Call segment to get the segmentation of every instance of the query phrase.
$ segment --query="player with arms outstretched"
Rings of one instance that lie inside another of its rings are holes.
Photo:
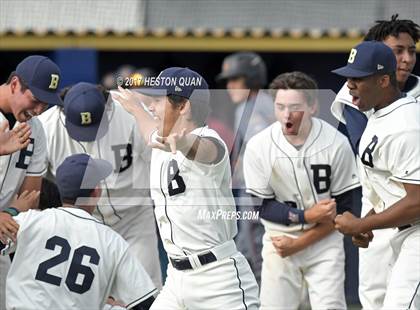
[[[157,83],[151,89],[140,89],[141,92],[154,97],[149,107],[154,119],[137,103],[136,96],[128,90],[121,90],[121,94],[115,97],[127,110],[135,116],[141,132],[153,147],[151,170],[151,192],[155,205],[155,213],[164,247],[169,256],[168,276],[162,291],[153,305],[152,309],[257,309],[259,304],[258,297],[258,287],[249,265],[243,255],[237,251],[233,238],[237,232],[236,217],[218,218],[211,220],[200,218],[200,212],[235,212],[235,206],[230,187],[230,168],[227,147],[217,133],[204,125],[208,113],[209,93],[207,82],[198,73],[186,68],[173,67],[163,70],[158,77],[158,81],[170,81],[170,83]],[[188,86],[184,81],[191,81]]]

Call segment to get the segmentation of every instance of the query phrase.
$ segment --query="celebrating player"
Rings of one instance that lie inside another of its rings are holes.
[[[121,89],[121,94],[114,96],[127,110],[135,116],[141,132],[153,147],[151,170],[151,192],[155,205],[155,213],[164,246],[169,256],[168,276],[162,291],[153,305],[152,309],[258,309],[258,285],[244,256],[237,251],[233,238],[237,232],[236,217],[232,217],[235,207],[230,186],[230,168],[227,147],[217,133],[204,125],[208,113],[209,93],[207,82],[198,73],[186,68],[172,67],[161,72],[153,88],[139,90],[155,98],[148,107],[154,118],[138,104],[136,95],[130,91]],[[230,214],[227,218],[219,217],[209,220],[200,218],[200,214],[210,214],[215,212]]]
[[[393,255],[392,267],[382,307],[386,309],[416,309],[420,307],[419,281],[420,277],[420,208],[420,148],[418,143],[420,135],[420,106],[414,97],[401,93],[396,76],[398,68],[396,59],[391,48],[381,42],[372,41],[361,43],[351,50],[347,65],[332,72],[346,77],[353,104],[362,112],[373,110],[359,143],[358,152],[360,162],[363,197],[373,207],[362,220],[348,213],[336,217],[336,227],[345,234],[352,235],[358,244],[367,246],[372,237],[372,230],[395,227],[399,230],[391,239],[388,246],[392,247]]]
[[[11,73],[7,81],[0,86],[0,126],[4,128],[4,123],[7,119],[10,129],[19,127],[21,123],[27,123],[30,128],[29,144],[24,148],[9,155],[0,156],[0,210],[11,207],[11,203],[16,194],[20,194],[26,191],[30,193],[34,191],[40,191],[42,179],[41,175],[46,171],[46,148],[45,135],[39,121],[32,117],[40,114],[46,109],[48,104],[54,105],[62,103],[57,92],[60,79],[60,71],[56,64],[46,57],[34,55],[26,58],[18,64],[15,71]],[[4,309],[4,283],[10,261],[8,257],[0,257],[0,309]],[[38,205],[38,197],[33,202],[33,207]]]
[[[398,19],[398,15],[394,15],[391,19],[378,21],[368,32],[364,39],[366,41],[374,40],[381,41],[392,49],[397,60],[397,66],[396,77],[400,90],[418,99],[420,98],[420,77],[411,74],[416,62],[416,44],[420,37],[420,27],[412,21]],[[389,246],[389,240],[396,233],[396,229],[382,229],[374,232],[375,237],[370,243],[368,248],[360,248],[359,253],[359,295],[362,306],[366,309],[376,309],[381,308],[385,296],[389,267],[393,252]],[[372,114],[372,111],[361,112],[352,102],[352,97],[346,84],[343,85],[331,107],[332,112],[335,117],[345,124],[353,149],[357,154],[357,146],[367,122],[367,117]],[[362,216],[366,215],[373,207],[367,199],[363,199]]]
[[[53,107],[39,117],[45,130],[47,138],[48,160],[48,178],[54,181],[57,168],[68,155],[79,153],[85,153],[95,158],[105,159],[113,165],[113,172],[103,185],[102,198],[99,202],[94,214],[97,219],[110,226],[124,238],[130,245],[130,249],[141,262],[157,287],[161,287],[161,272],[158,254],[156,229],[149,189],[150,150],[146,146],[137,129],[135,119],[119,105],[108,99],[109,93],[99,86],[83,82],[75,85],[68,90],[64,97],[64,107]]]
[[[335,129],[325,122],[312,116],[317,112],[317,84],[313,79],[301,72],[292,72],[279,75],[270,85],[274,100],[275,114],[278,121],[253,137],[249,142],[245,151],[244,164],[245,179],[248,192],[263,199],[260,209],[260,215],[266,231],[263,240],[263,263],[261,283],[261,309],[298,309],[303,285],[307,281],[311,307],[315,309],[345,309],[344,284],[344,257],[343,240],[339,233],[334,231],[333,219],[336,213],[336,203],[339,212],[351,209],[352,190],[359,187],[355,163],[348,140]]]
[[[7,253],[16,252],[7,277],[6,294],[7,309],[102,309],[109,295],[125,304],[128,309],[142,303],[150,305],[157,290],[139,262],[128,249],[129,245],[114,231],[91,216],[97,199],[101,196],[99,185],[112,171],[112,165],[104,160],[95,160],[84,154],[78,154],[68,157],[57,169],[56,180],[63,202],[63,207],[49,209],[42,211],[32,210],[18,214],[14,218],[20,226],[16,242],[2,251]],[[80,202],[81,197],[86,200]]]

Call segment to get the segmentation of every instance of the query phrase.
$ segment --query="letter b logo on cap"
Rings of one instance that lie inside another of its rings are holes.
[[[59,80],[59,75],[55,74],[51,74],[51,81],[49,87],[49,89],[55,89],[53,90],[57,89]]]
[[[91,114],[90,112],[82,112],[80,113],[81,117],[81,125],[90,125],[92,123]]]
[[[353,50],[352,48],[348,59],[348,63],[353,63],[355,59],[356,53],[357,55],[357,50],[353,48]]]

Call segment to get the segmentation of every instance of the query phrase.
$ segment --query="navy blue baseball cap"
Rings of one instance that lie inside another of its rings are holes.
[[[106,100],[103,94],[96,85],[84,82],[77,83],[66,93],[64,100],[64,112],[66,116],[66,128],[69,135],[74,139],[78,141],[93,141],[102,138],[107,132],[109,123],[105,112]]]
[[[100,159],[94,159],[86,154],[75,154],[66,158],[61,165],[57,168],[56,175],[56,183],[62,199],[76,199],[79,197],[89,197],[92,190],[96,188],[100,183],[101,180],[103,180],[110,175],[113,169],[111,164],[108,161]]]
[[[388,73],[395,72],[397,68],[397,63],[396,58],[391,48],[381,42],[375,41],[366,41],[359,44],[352,49],[349,56],[347,65],[338,69],[331,71],[334,73],[349,78],[361,78],[381,73],[385,74]]]
[[[210,94],[208,85],[205,79],[198,73],[188,68],[176,67],[171,67],[162,71],[155,79],[155,83],[148,88],[141,88],[137,91],[145,95],[152,96],[162,96],[177,95],[190,100],[193,104],[195,103],[208,104],[210,99]]]
[[[33,94],[37,100],[50,105],[62,105],[62,101],[59,95],[59,86],[61,75],[59,67],[51,60],[44,56],[34,55],[26,58],[18,64],[15,71],[16,75],[20,78]]]

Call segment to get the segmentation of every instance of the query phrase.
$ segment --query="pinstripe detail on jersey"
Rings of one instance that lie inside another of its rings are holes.
[[[299,185],[296,174],[294,164],[293,166],[293,162],[289,156],[286,152],[282,150],[282,148],[278,145],[273,136],[273,130],[271,133],[271,138],[273,143],[286,157],[290,162],[290,163],[293,168],[293,174],[296,186],[301,197],[304,197],[299,186]]]
[[[77,215],[71,212],[60,207],[61,208],[57,208],[57,210],[59,210],[69,214],[75,217],[82,219],[88,220],[96,223],[99,224],[107,226],[106,224],[99,221],[94,218],[89,218]],[[78,209],[82,210],[83,209],[77,208]]]
[[[266,199],[270,199],[275,197],[275,195],[274,194],[270,195],[265,194],[260,192],[253,189],[247,189],[246,191],[249,193],[262,198]]]
[[[242,294],[242,299],[245,309],[246,310],[248,309],[245,300],[245,293],[241,285],[241,280],[239,276],[239,272],[237,268],[236,261],[233,257],[229,258],[233,261],[234,267],[236,271],[236,276],[238,280],[239,289],[241,290]]]
[[[164,192],[162,184],[162,180],[164,179],[162,173],[163,173],[163,169],[164,163],[163,161],[160,170],[160,190],[162,195],[163,195],[165,203],[164,209],[165,211],[165,216],[166,216],[168,220],[170,225],[171,235],[171,241],[174,245],[175,244],[173,238],[173,231],[172,222],[169,217],[167,211],[167,198]]]
[[[408,309],[410,309],[412,305],[413,301],[414,301],[420,286],[420,282],[419,282],[413,295],[408,307]]]
[[[171,220],[169,217],[167,210],[167,198],[165,193],[164,192],[162,182],[165,178],[163,176],[163,171],[164,163],[166,162],[163,162],[160,169],[160,189],[161,193],[164,198],[165,207],[164,205],[164,207],[165,215],[168,220],[170,227],[170,236],[172,244],[178,248],[186,255],[188,255],[188,253],[186,253],[182,247],[177,246],[174,241],[173,234],[173,225]],[[161,241],[164,242],[164,240]]]
[[[400,105],[396,107],[392,110],[382,115],[376,116],[377,119],[378,117],[378,119],[386,116],[390,114],[395,111],[401,107],[411,104],[416,103],[415,101],[411,101]]]
[[[359,182],[357,180],[357,182],[347,186],[334,192],[331,192],[331,196],[336,196],[341,194],[347,191],[357,187],[361,186]]]
[[[418,179],[401,178],[400,177],[393,176],[391,177],[402,181],[408,181],[419,182],[420,184],[420,180]]]
[[[0,194],[3,189],[4,184],[7,177],[8,172],[10,165],[12,156],[10,154],[9,157],[8,163],[5,174],[0,187]]]
[[[151,297],[154,293],[158,292],[158,290],[156,288],[147,293],[135,300],[127,304],[126,306],[127,310],[129,308],[131,308],[137,305],[143,301]]]
[[[26,174],[29,175],[38,175],[36,176],[40,175],[39,176],[43,174],[47,171],[47,168],[44,169],[44,170],[37,172],[32,172],[26,171]]]

